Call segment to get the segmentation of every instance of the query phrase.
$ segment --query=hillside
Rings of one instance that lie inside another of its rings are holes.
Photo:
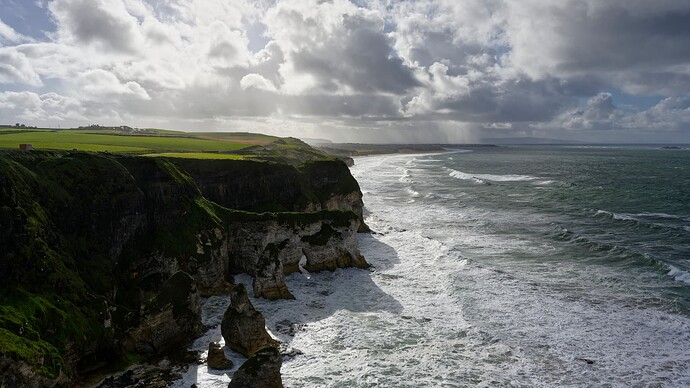
[[[187,132],[156,129],[133,129],[129,127],[94,127],[74,129],[55,129],[0,127],[0,150],[18,150],[20,144],[31,144],[34,150],[57,151],[76,151],[129,154],[154,157],[208,159],[249,159],[268,160],[280,162],[299,163],[310,159],[329,158],[326,153],[312,148],[302,141],[292,138],[282,138],[259,134],[240,132]]]
[[[199,296],[222,293],[232,287],[232,274],[247,273],[255,277],[254,294],[270,298],[290,297],[283,275],[297,270],[302,254],[307,258],[306,268],[311,271],[366,265],[358,250],[354,233],[363,229],[361,191],[345,164],[297,140],[215,134],[181,136],[38,131],[0,134],[6,143],[12,139],[68,147],[62,140],[71,138],[95,146],[111,145],[115,140],[146,151],[115,153],[55,150],[0,150],[0,386],[49,385],[71,385],[90,375],[116,370],[132,363],[181,351],[200,331]],[[207,152],[206,144],[222,147],[227,143],[231,147],[243,146],[230,152]],[[204,141],[203,153],[195,149]]]

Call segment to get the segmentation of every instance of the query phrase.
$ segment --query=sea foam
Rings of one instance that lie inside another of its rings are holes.
[[[448,168],[449,174],[452,177],[463,180],[472,180],[478,183],[483,183],[484,181],[501,182],[529,181],[538,179],[539,178],[527,175],[514,175],[510,174],[506,175],[502,175],[474,173],[467,173],[452,169]]]
[[[361,252],[373,266],[370,270],[348,269],[315,273],[308,278],[297,272],[285,277],[288,286],[297,299],[276,301],[251,299],[257,309],[265,315],[268,330],[291,349],[300,350],[284,360],[282,372],[286,387],[341,387],[534,386],[690,386],[690,330],[690,319],[650,294],[649,277],[665,278],[665,273],[637,265],[634,273],[596,261],[600,252],[570,241],[580,237],[564,228],[563,239],[544,240],[550,233],[527,233],[526,225],[550,226],[550,219],[525,212],[532,210],[482,208],[468,200],[467,204],[433,195],[409,204],[390,200],[412,196],[410,185],[398,179],[405,168],[428,193],[448,193],[448,198],[457,198],[484,186],[454,187],[461,182],[434,178],[450,174],[440,162],[426,163],[422,157],[409,164],[411,157],[394,155],[358,159],[351,171],[361,185],[368,214],[366,221],[375,233],[358,235]],[[226,377],[210,376],[202,365],[185,374],[186,383],[216,381],[208,386],[227,386]],[[496,177],[529,181],[538,179],[527,175],[466,174],[481,180]],[[572,261],[563,258],[573,247],[591,256]],[[668,275],[685,280],[689,273],[669,265]],[[276,328],[286,321],[295,327],[294,335],[283,334]],[[218,339],[214,331],[199,342],[199,349],[210,339]],[[614,219],[612,212],[600,211],[596,216]],[[218,314],[222,314],[222,303],[217,303]],[[425,170],[415,168],[418,163],[424,164]]]

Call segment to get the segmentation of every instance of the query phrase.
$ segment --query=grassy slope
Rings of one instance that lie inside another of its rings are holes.
[[[127,135],[86,133],[81,131],[47,131],[45,132],[36,132],[8,133],[0,135],[0,148],[16,149],[20,143],[31,143],[36,149],[70,150],[74,148],[87,151],[99,151],[106,150],[114,152],[187,151],[192,152],[215,151],[236,151],[251,145],[244,142],[228,141],[216,141],[191,137],[154,136],[142,135]]]
[[[0,284],[0,354],[23,360],[36,367],[42,375],[54,377],[60,369],[70,371],[63,354],[67,342],[80,343],[82,336],[89,343],[107,342],[113,334],[94,324],[102,313],[103,297],[108,281],[102,279],[108,271],[107,260],[98,257],[99,247],[87,243],[97,241],[96,235],[77,239],[72,236],[60,236],[52,219],[70,218],[56,212],[60,203],[65,203],[67,215],[81,220],[81,213],[73,211],[83,203],[75,198],[101,198],[102,193],[93,191],[110,182],[121,191],[132,177],[111,156],[86,153],[58,152],[23,153],[16,150],[19,143],[31,143],[37,148],[92,151],[103,151],[160,156],[150,161],[173,177],[180,176],[179,186],[187,186],[187,174],[173,174],[166,166],[175,166],[164,158],[221,159],[254,159],[292,164],[306,171],[329,156],[296,139],[244,133],[189,133],[147,129],[144,133],[130,134],[116,129],[100,130],[60,130],[0,128],[0,223],[2,231],[12,226],[13,231],[0,235],[0,253],[4,256],[5,248],[15,252],[10,260],[2,263],[3,275],[10,273],[36,274],[36,279],[14,279],[13,284]],[[164,247],[173,256],[183,253],[188,258],[196,244],[179,237],[187,235],[186,228],[195,229],[209,220],[225,223],[278,217],[279,222],[305,222],[313,218],[330,218],[347,221],[356,215],[350,212],[292,213],[257,213],[225,209],[200,197],[184,205],[188,216],[174,227],[160,229],[151,241],[152,247]],[[33,165],[34,157],[41,164],[28,169],[15,161],[27,159],[26,165]],[[144,167],[143,159],[131,158],[138,169]],[[77,196],[64,192],[61,185],[81,193]],[[95,279],[92,285],[84,278],[81,269]],[[58,198],[47,208],[45,201],[54,197]],[[52,275],[47,279],[43,278],[46,267]],[[89,181],[80,182],[79,177],[92,177]],[[87,349],[74,348],[75,353],[81,353]],[[94,203],[112,203],[99,200]]]
[[[296,165],[309,160],[331,158],[326,153],[312,148],[298,139],[290,138],[280,138],[266,135],[241,132],[185,132],[156,129],[139,130],[133,133],[116,128],[92,129],[20,129],[0,127],[0,149],[17,150],[20,143],[28,143],[38,150],[71,150],[76,149],[89,152],[106,151],[113,153],[124,153],[158,157],[196,159],[257,159]]]
[[[69,374],[73,373],[67,360],[67,347],[78,354],[97,349],[107,349],[114,333],[103,327],[105,300],[115,281],[111,274],[113,264],[103,255],[97,232],[107,230],[112,220],[122,218],[109,213],[121,207],[111,196],[118,191],[129,204],[140,188],[135,187],[133,179],[151,177],[151,171],[164,173],[150,188],[156,188],[168,181],[180,190],[163,199],[159,207],[179,210],[187,216],[167,226],[157,225],[152,235],[142,235],[144,242],[132,242],[136,246],[119,258],[123,267],[127,269],[128,257],[144,257],[152,251],[161,250],[171,257],[196,257],[196,231],[234,222],[276,220],[282,223],[299,224],[330,218],[334,226],[348,224],[357,215],[342,211],[262,213],[227,209],[203,198],[188,174],[169,161],[157,158],[123,157],[84,153],[47,152],[26,153],[11,151],[0,155],[0,229],[7,232],[0,234],[0,251],[3,257],[0,269],[0,355],[24,361],[35,367],[42,376],[54,377],[62,370]],[[136,306],[117,305],[119,312],[136,311]],[[120,290],[121,298],[126,298],[126,290]]]

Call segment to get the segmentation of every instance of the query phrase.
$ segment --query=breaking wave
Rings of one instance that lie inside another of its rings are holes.
[[[450,176],[458,179],[465,180],[470,180],[474,181],[478,183],[484,183],[485,181],[498,182],[506,182],[529,181],[537,180],[539,178],[533,176],[525,175],[515,175],[511,174],[507,175],[481,174],[467,173],[452,169],[447,168]]]

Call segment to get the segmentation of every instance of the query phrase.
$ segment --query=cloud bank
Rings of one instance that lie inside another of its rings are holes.
[[[525,135],[590,140],[690,141],[690,4],[685,0],[607,0],[518,0],[426,0],[414,1],[234,0],[160,1],[147,0],[51,0],[37,3],[53,23],[52,28],[31,36],[18,32],[18,27],[0,19],[0,122],[24,121],[31,125],[64,126],[93,123],[164,127],[191,130],[245,130],[295,136],[328,138],[340,141],[469,142],[491,137]]]

